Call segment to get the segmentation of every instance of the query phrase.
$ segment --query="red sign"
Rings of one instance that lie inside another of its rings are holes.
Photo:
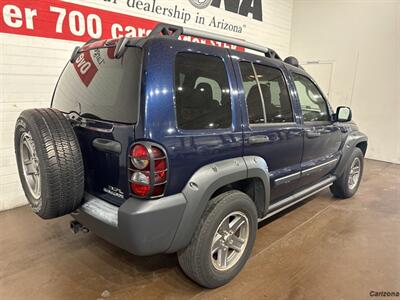
[[[143,37],[148,35],[158,22],[138,17],[70,3],[57,0],[1,0],[0,5],[0,9],[3,15],[0,19],[0,32],[5,33],[57,39],[77,41],[87,41],[91,39],[102,39],[117,38],[125,36],[132,37]],[[244,51],[243,47],[239,47],[225,43],[200,38],[188,37],[181,37],[182,39],[200,43]]]
[[[98,71],[98,69],[92,59],[91,55],[89,51],[85,51],[78,56],[74,64],[74,67],[82,81],[86,86],[87,87],[89,86],[94,77]]]

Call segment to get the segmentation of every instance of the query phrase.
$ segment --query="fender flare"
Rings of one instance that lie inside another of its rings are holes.
[[[233,158],[205,165],[195,172],[186,185],[182,192],[186,199],[186,207],[175,235],[170,247],[166,253],[173,253],[185,247],[189,244],[196,229],[200,221],[202,215],[206,208],[208,202],[215,191],[228,184],[245,179],[252,178],[258,178],[263,182],[265,194],[265,212],[268,207],[270,198],[270,188],[269,173],[267,164],[263,158],[256,156],[247,156],[241,157]]]
[[[359,131],[354,131],[350,133],[349,133],[342,147],[342,153],[341,158],[335,170],[334,175],[338,177],[340,177],[343,173],[353,151],[357,144],[361,142],[368,142],[368,140],[367,136],[363,133]]]

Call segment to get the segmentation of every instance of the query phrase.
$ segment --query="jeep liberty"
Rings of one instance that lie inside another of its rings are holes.
[[[328,187],[337,198],[350,198],[356,193],[363,173],[363,161],[367,148],[367,138],[353,122],[350,107],[340,107],[334,112],[318,86],[292,56],[282,61],[274,50],[237,40],[224,40],[264,53],[260,55],[179,40],[181,34],[204,36],[223,42],[223,37],[160,23],[147,38],[124,38],[113,40],[93,40],[75,49],[56,86],[50,108],[24,110],[17,121],[15,131],[15,149],[20,178],[26,196],[34,212],[45,220],[71,214],[71,227],[74,232],[90,230],[102,238],[136,255],[151,255],[161,253],[177,253],[180,265],[186,275],[202,286],[212,288],[224,285],[236,276],[249,258],[255,241],[258,222]]]

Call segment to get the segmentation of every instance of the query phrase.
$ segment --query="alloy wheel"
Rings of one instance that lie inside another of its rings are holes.
[[[20,157],[22,165],[23,171],[23,177],[26,184],[33,199],[33,203],[31,203],[33,207],[37,207],[40,203],[41,191],[41,179],[39,166],[39,162],[37,154],[33,140],[31,134],[27,132],[24,132],[21,137],[20,142]]]
[[[357,185],[360,179],[361,169],[361,162],[359,158],[357,156],[353,161],[350,168],[350,171],[348,179],[348,186],[350,190],[353,190]]]
[[[225,271],[231,269],[241,258],[246,248],[249,237],[249,221],[246,215],[239,211],[235,211],[226,216],[219,225],[214,235],[211,247],[211,258],[213,266],[220,271]]]

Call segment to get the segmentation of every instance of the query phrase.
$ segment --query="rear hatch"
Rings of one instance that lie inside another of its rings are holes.
[[[123,57],[118,59],[114,56],[116,41],[101,41],[83,47],[78,54],[74,63],[69,62],[63,71],[54,93],[52,107],[61,111],[78,120],[75,130],[80,144],[84,162],[85,172],[85,190],[91,194],[117,205],[121,205],[130,193],[129,188],[127,167],[129,146],[134,142],[134,130],[138,117],[142,56],[141,48],[127,47]]]

